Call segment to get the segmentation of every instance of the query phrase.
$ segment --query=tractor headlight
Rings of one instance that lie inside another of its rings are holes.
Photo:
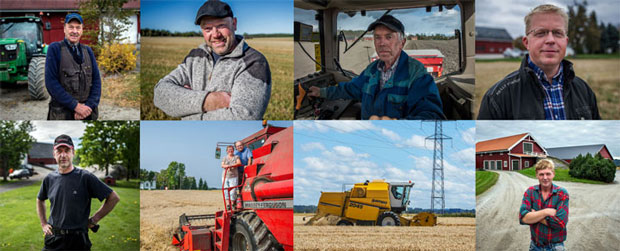
[[[5,49],[8,50],[16,50],[17,48],[17,44],[7,44],[9,45],[5,45]]]

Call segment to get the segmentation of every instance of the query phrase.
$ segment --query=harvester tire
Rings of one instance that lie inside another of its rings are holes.
[[[45,85],[45,57],[33,57],[28,67],[28,88],[30,96],[34,100],[43,100],[47,99],[48,95]]]
[[[381,213],[378,218],[377,223],[378,226],[400,226],[401,224],[399,216],[395,213],[391,211],[388,211]]]
[[[283,250],[275,238],[260,218],[254,212],[245,212],[238,216],[237,216],[235,221],[233,231],[231,231],[230,243],[233,251],[270,251]]]
[[[341,220],[336,224],[339,226],[353,226],[353,223],[347,220]]]

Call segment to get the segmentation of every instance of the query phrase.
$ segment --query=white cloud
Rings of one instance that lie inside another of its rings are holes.
[[[308,143],[301,146],[301,149],[304,151],[321,150],[325,150],[325,148],[321,143],[317,142],[310,142],[312,143]]]
[[[80,121],[32,121],[33,126],[34,124],[35,130],[30,133],[36,140],[38,142],[53,143],[56,137],[62,134],[65,134],[70,136],[76,145],[80,142],[79,138],[83,136],[86,126],[87,125]]]
[[[475,149],[472,147],[461,150],[461,151],[452,154],[451,157],[459,161],[464,165],[467,166],[474,166],[475,164]]]
[[[342,133],[348,133],[360,130],[373,130],[378,129],[369,121],[355,121],[351,120],[335,121],[294,121],[295,130],[301,130],[316,131],[324,133],[333,130]]]
[[[381,130],[381,134],[382,134],[387,137],[393,141],[397,141],[397,142],[401,140],[401,138],[398,134],[393,131],[383,128]]]
[[[463,132],[461,136],[464,142],[470,145],[471,145],[475,144],[476,138],[476,129],[475,127],[471,127]]]
[[[416,135],[414,134],[409,138],[404,141],[403,144],[408,147],[412,147],[417,148],[431,150],[433,149],[433,142],[429,140],[430,141],[426,142],[427,141],[424,136]]]

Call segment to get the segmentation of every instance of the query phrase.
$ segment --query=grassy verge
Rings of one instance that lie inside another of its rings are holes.
[[[497,181],[499,176],[500,175],[494,172],[484,171],[476,171],[476,196],[483,193],[484,192],[494,185]]]
[[[198,47],[204,41],[202,37],[142,37],[141,53],[142,61],[140,78],[141,96],[141,119],[146,120],[173,120],[178,118],[170,117],[153,105],[153,91],[157,82],[177,67],[191,50]],[[293,42],[291,37],[283,38],[260,38],[250,39],[246,41],[250,46],[263,54],[267,59],[271,71],[272,85],[271,98],[264,118],[270,120],[291,120],[293,116],[293,74],[294,70],[293,49]]]
[[[555,169],[555,176],[553,180],[556,181],[562,181],[575,182],[591,184],[606,184],[606,183],[599,181],[589,180],[587,179],[575,178],[569,175],[569,170],[567,169]],[[536,179],[535,169],[532,167],[530,168],[525,169],[518,171],[518,172],[528,177]]]
[[[2,211],[0,218],[0,250],[41,250],[43,246],[43,235],[36,211],[35,203],[41,181],[32,185],[0,193],[0,207]],[[119,195],[121,199],[113,211],[100,222],[101,227],[97,233],[90,232],[89,236],[93,245],[92,250],[139,250],[139,210],[140,202],[139,189],[119,187],[112,187]],[[93,198],[91,205],[91,215],[95,213],[102,203]],[[49,200],[46,200],[47,215],[49,218]]]
[[[102,79],[102,101],[119,106],[124,107],[139,108],[140,100],[140,95],[139,72],[130,72],[113,75],[109,75]]]

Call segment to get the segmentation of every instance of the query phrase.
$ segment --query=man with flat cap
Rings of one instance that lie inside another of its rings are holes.
[[[53,155],[58,165],[58,169],[45,177],[41,185],[36,202],[37,212],[45,238],[43,250],[90,250],[92,245],[88,237],[88,228],[97,231],[98,227],[97,223],[109,213],[111,212],[120,199],[115,192],[90,172],[73,166],[72,162],[74,155],[74,147],[71,137],[63,134],[56,138],[53,145]],[[91,198],[96,198],[101,201],[106,200],[103,204],[90,219]],[[48,198],[50,202],[50,213],[49,220],[46,219],[46,211],[45,202]]]
[[[310,87],[308,96],[332,99],[353,99],[360,100],[362,106],[361,119],[444,119],[441,100],[435,82],[422,63],[410,57],[402,50],[406,42],[403,24],[397,19],[390,15],[385,15],[369,25],[368,31],[373,30],[375,49],[380,59],[372,62],[359,76],[348,82],[339,83],[338,85],[325,88]]]
[[[91,48],[79,42],[83,31],[83,19],[78,13],[70,13],[65,17],[64,31],[65,37],[62,41],[54,42],[49,46],[46,58],[45,71],[45,82],[47,90],[51,97],[49,105],[48,120],[96,120],[98,117],[98,106],[101,94],[101,82],[100,73],[95,58],[94,54]]]
[[[270,98],[271,88],[271,74],[267,60],[261,53],[248,46],[243,37],[235,34],[237,22],[229,5],[220,1],[209,0],[200,7],[195,20],[195,24],[200,26],[205,42],[197,48],[192,50],[178,67],[158,82],[154,89],[154,104],[166,114],[186,120],[262,120]]]

